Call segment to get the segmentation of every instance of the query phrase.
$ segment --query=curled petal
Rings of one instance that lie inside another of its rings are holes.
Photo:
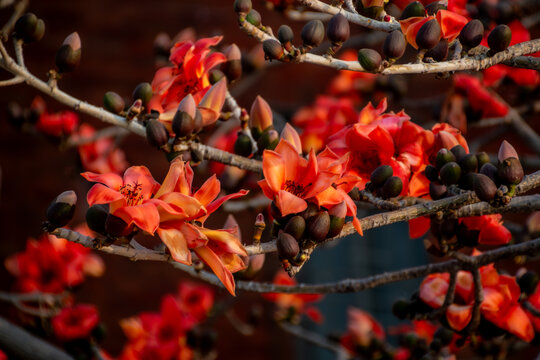
[[[207,246],[197,248],[193,250],[203,262],[210,267],[215,274],[220,280],[231,295],[235,296],[235,283],[234,278],[232,274],[224,265],[219,257]]]
[[[432,274],[427,276],[420,286],[420,292],[419,290],[420,299],[428,305],[434,308],[440,308],[444,302],[444,299],[448,290],[449,282],[449,274]]]
[[[209,125],[215,122],[219,117],[221,111],[224,104],[227,91],[227,86],[225,77],[211,87],[204,96],[199,103],[198,107],[203,117],[203,126]]]
[[[246,251],[240,242],[237,236],[232,233],[231,230],[213,230],[205,228],[198,229],[211,241],[215,243],[219,248],[226,252],[238,254],[248,256]]]
[[[455,40],[459,35],[462,29],[468,22],[467,18],[454,12],[446,10],[439,10],[436,15],[436,19],[440,25],[441,31],[441,37],[448,40],[449,43]]]
[[[104,174],[98,174],[90,172],[85,172],[80,174],[87,180],[91,182],[97,182],[105,185],[112,189],[118,190],[123,184],[122,178],[117,174],[112,173]]]
[[[247,195],[249,192],[249,190],[240,190],[240,191],[223,196],[214,201],[208,205],[206,207],[207,211],[207,215],[209,215],[218,209],[224,202],[229,200],[238,198]]]
[[[100,184],[95,184],[89,191],[87,194],[87,200],[90,207],[96,204],[107,204],[116,201],[124,199],[123,195],[117,191],[114,190],[104,185]]]
[[[191,253],[187,245],[187,242],[182,232],[177,229],[172,228],[168,229],[159,228],[157,231],[158,235],[164,244],[166,245],[175,261],[188,265],[191,265]]]
[[[214,175],[205,181],[205,182],[193,196],[202,204],[205,206],[211,203],[218,195],[221,189],[220,183],[217,179],[215,173]]]
[[[121,207],[114,211],[114,215],[119,217],[123,219],[128,225],[134,224],[142,230],[150,234],[154,234],[158,227],[160,222],[160,218],[159,213],[155,205],[151,203],[146,203],[141,205],[133,206],[129,206]]]
[[[262,97],[258,95],[253,103],[250,111],[250,115],[251,127],[263,131],[269,127],[273,125],[273,116],[272,111],[269,105]]]
[[[276,193],[281,190],[282,187],[286,180],[285,175],[285,164],[280,154],[274,151],[268,150],[264,150],[263,157],[263,171],[264,177],[272,191]]]
[[[303,211],[307,208],[307,202],[304,200],[284,190],[279,190],[279,191],[274,201],[281,212],[281,216],[286,216],[290,214],[294,214]]]

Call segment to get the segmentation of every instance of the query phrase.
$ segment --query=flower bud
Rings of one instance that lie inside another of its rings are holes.
[[[195,128],[195,119],[186,112],[182,111],[177,111],[173,117],[172,126],[172,131],[175,133],[176,137],[184,137],[188,136],[192,134]]]
[[[89,207],[86,213],[86,221],[89,228],[94,231],[100,234],[106,234],[105,226],[106,222],[109,212],[109,206],[105,204],[100,204]]]
[[[307,221],[307,227],[306,225],[307,233],[307,237],[312,240],[316,242],[322,242],[326,237],[329,231],[330,225],[330,217],[327,211],[321,211],[317,215],[310,217]]]
[[[465,149],[462,145],[455,145],[455,146],[450,149],[450,150],[454,155],[457,162],[459,162],[467,153]]]
[[[252,4],[251,0],[235,0],[234,5],[234,11],[239,14],[246,14],[250,12],[252,8]]]
[[[435,183],[431,182],[429,185],[429,189],[430,197],[434,200],[438,200],[444,198],[447,194],[447,187],[444,185],[439,185]]]
[[[270,60],[279,60],[283,58],[284,54],[284,50],[281,44],[277,41],[272,39],[269,39],[262,42],[263,50],[265,55],[265,59]]]
[[[54,229],[67,225],[71,220],[75,212],[75,207],[77,200],[77,194],[73,191],[65,191],[56,197],[51,203],[48,208],[46,215],[48,223],[52,226],[50,227]]]
[[[518,159],[519,159],[519,157],[515,149],[510,143],[505,140],[504,139],[500,146],[498,153],[498,158],[499,162],[503,162],[506,159],[512,157]]]
[[[434,19],[432,19],[423,24],[420,28],[416,36],[416,43],[420,49],[431,49],[436,46],[439,42],[441,34],[440,24]]]
[[[66,37],[62,45],[58,50],[56,54],[56,65],[60,73],[72,72],[76,69],[80,62],[81,56],[81,43],[80,38],[77,32],[75,32]]]
[[[463,173],[473,173],[477,171],[478,162],[477,157],[473,154],[467,154],[461,158],[458,163]]]
[[[480,169],[479,173],[487,176],[493,181],[495,182],[497,179],[497,175],[498,171],[497,167],[490,163],[485,163]]]
[[[383,52],[385,56],[389,59],[398,59],[402,57],[406,49],[407,44],[404,37],[402,32],[399,30],[394,30],[387,36],[383,45]]]
[[[398,299],[392,306],[392,314],[398,318],[398,319],[402,320],[406,319],[409,315],[409,310],[410,306],[409,302],[403,299]]]
[[[258,254],[249,256],[247,264],[247,268],[242,272],[242,278],[247,279],[253,279],[257,273],[261,270],[264,265],[265,259],[265,255],[264,253],[262,254]]]
[[[278,39],[283,46],[289,51],[292,47],[292,43],[294,40],[294,34],[292,29],[287,25],[281,25],[278,30],[277,35]]]
[[[425,16],[425,9],[423,5],[423,4],[418,1],[414,1],[407,5],[403,11],[400,18],[402,20],[412,17],[421,17]]]
[[[137,85],[137,86],[134,90],[132,96],[133,100],[135,101],[139,99],[142,101],[142,106],[146,106],[146,105],[150,100],[152,96],[152,88],[150,84],[146,82],[144,82]]]
[[[473,19],[464,26],[459,35],[459,40],[465,49],[470,49],[480,45],[484,34],[484,27],[481,21],[477,19]]]
[[[444,61],[446,58],[448,54],[448,41],[445,39],[441,39],[437,45],[431,49],[427,51],[424,57],[425,58],[431,58],[436,61]]]
[[[141,99],[138,99],[133,102],[133,104],[128,108],[127,113],[127,118],[130,119],[134,118],[134,117],[139,115],[141,113],[143,105],[142,106],[143,103]]]
[[[370,180],[373,185],[378,188],[384,185],[384,184],[387,180],[389,178],[393,175],[393,170],[391,166],[387,165],[382,165],[378,167],[371,173]]]
[[[498,174],[497,178],[505,185],[515,185],[519,184],[522,180],[524,176],[524,172],[521,164],[519,160],[515,157],[511,157],[506,159],[499,163],[498,168]]]
[[[438,171],[435,167],[431,165],[427,165],[424,171],[424,173],[427,179],[432,182],[436,182],[439,181],[439,175]]]
[[[438,151],[435,162],[436,168],[440,170],[446,163],[450,162],[454,162],[457,160],[452,152],[445,148],[443,148]]]
[[[526,272],[517,278],[517,282],[520,288],[522,293],[529,295],[531,295],[535,292],[540,279],[537,273],[533,271],[526,271]]]
[[[329,238],[336,236],[341,232],[345,223],[345,219],[347,210],[347,207],[345,201],[342,201],[341,203],[335,206],[329,210],[330,220],[330,227],[327,236]]]
[[[381,190],[381,196],[385,199],[387,199],[392,198],[397,196],[401,193],[403,188],[403,184],[402,180],[398,177],[396,176],[392,176],[386,180]]]
[[[490,160],[489,155],[485,152],[481,152],[476,154],[477,159],[478,163],[478,169],[482,169],[480,168],[485,164],[490,162]]]
[[[495,53],[503,51],[507,49],[510,43],[512,37],[512,33],[510,28],[506,24],[497,25],[490,33],[487,40],[488,41],[488,45],[492,52]]]
[[[251,9],[247,15],[246,18],[247,21],[254,26],[258,27],[261,25],[261,21],[262,21],[260,13],[254,9]]]
[[[209,71],[208,76],[209,83],[212,85],[216,84],[217,82],[226,77],[225,73],[222,71],[218,69],[213,69]]]
[[[12,101],[8,103],[7,108],[7,120],[14,126],[20,129],[26,120],[26,117],[20,105],[16,102]]]
[[[150,119],[146,125],[146,133],[147,141],[152,145],[159,148],[167,143],[169,138],[169,134],[165,126],[159,120],[155,119]]]
[[[325,34],[325,30],[322,21],[318,20],[312,20],[307,23],[303,26],[301,33],[301,37],[303,42],[303,46],[307,48],[317,47],[321,44],[324,39]]]
[[[446,328],[442,327],[441,327],[434,333],[433,337],[440,340],[443,345],[446,346],[450,345],[454,338],[454,332]]]
[[[109,91],[104,94],[103,100],[104,108],[108,111],[117,114],[121,113],[124,109],[125,107],[125,103],[123,99],[120,95],[115,92]]]
[[[105,224],[105,230],[107,234],[113,237],[121,237],[129,235],[133,230],[133,226],[126,223],[123,219],[112,214],[108,214]]]
[[[293,146],[299,154],[302,154],[302,146],[300,138],[298,134],[294,128],[288,123],[286,123],[284,128],[282,131],[281,135],[281,139],[288,141],[289,143],[293,145]]]
[[[304,218],[300,215],[296,215],[291,218],[287,223],[284,229],[284,232],[294,237],[297,241],[301,240],[304,233],[306,227],[306,223]]]
[[[439,10],[446,10],[447,8],[448,7],[439,1],[435,1],[431,3],[427,5],[426,4],[425,10],[427,14],[427,15],[431,16],[436,14]]]
[[[376,72],[380,69],[381,65],[382,59],[380,55],[377,51],[368,48],[364,48],[359,50],[357,55],[359,63],[366,71],[371,72]]]
[[[295,257],[299,253],[300,249],[297,240],[291,235],[280,230],[276,243],[278,255],[283,259],[291,259]]]
[[[220,115],[224,104],[227,92],[227,83],[225,77],[213,85],[206,93],[199,103],[197,107],[201,113],[202,119],[202,123],[203,127],[210,125],[216,122]]]
[[[477,174],[475,178],[474,187],[474,191],[479,199],[483,201],[489,202],[493,200],[497,191],[497,187],[493,181],[487,176],[483,174]]]
[[[306,220],[307,220],[313,216],[317,215],[319,211],[319,209],[317,205],[313,203],[309,202],[308,201],[308,205],[306,209],[301,214],[302,217]]]
[[[262,132],[273,125],[273,116],[272,111],[268,103],[259,95],[258,95],[252,105],[250,111],[250,115],[251,129],[256,128],[260,132]]]
[[[16,37],[23,40],[25,43],[29,43],[33,42],[38,41],[44,36],[45,30],[45,25],[42,19],[37,18],[36,14],[30,13],[26,13],[19,18],[16,22],[14,28]]]
[[[349,24],[346,18],[341,13],[337,13],[332,17],[328,23],[327,28],[327,36],[330,41],[334,44],[340,45],[344,42],[347,41],[350,35],[350,29]]]
[[[241,54],[240,50],[236,44],[231,44],[224,52],[225,57],[226,55],[227,61],[222,66],[223,71],[229,80],[229,81],[233,81],[241,77],[242,73]]]
[[[260,136],[257,142],[257,146],[261,154],[266,149],[273,150],[279,141],[279,136],[276,130],[275,130],[271,128],[267,128]]]
[[[529,235],[533,238],[540,236],[540,211],[536,211],[531,214],[528,217],[526,221],[526,228]]]
[[[249,136],[241,132],[239,132],[238,136],[234,144],[234,153],[238,155],[246,157],[252,154],[253,150],[251,139]]]
[[[458,183],[461,176],[461,169],[459,165],[455,162],[447,162],[440,170],[440,176],[442,183],[448,186],[453,184],[457,184]]]

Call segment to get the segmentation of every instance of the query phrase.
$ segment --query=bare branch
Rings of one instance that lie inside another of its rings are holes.
[[[294,21],[301,21],[320,20],[324,22],[329,21],[331,17],[331,15],[323,13],[318,12],[304,11],[300,11],[292,9],[285,11],[285,15],[290,19]]]
[[[14,9],[12,14],[8,21],[5,23],[0,32],[0,39],[3,41],[7,40],[14,27],[15,24],[19,17],[23,14],[26,9],[28,5],[28,0],[18,0],[14,6]]]

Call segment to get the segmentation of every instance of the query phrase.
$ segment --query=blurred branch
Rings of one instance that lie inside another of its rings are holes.
[[[52,359],[59,360],[74,360],[71,356],[58,348],[31,334],[25,330],[0,317],[0,349],[4,350],[8,356],[12,356],[17,359],[40,360],[48,360]]]
[[[70,137],[67,141],[66,146],[71,147],[76,147],[85,145],[93,143],[98,140],[102,138],[106,138],[126,135],[128,132],[125,128],[116,126],[110,126],[112,127],[107,127],[99,130],[95,132],[92,136],[88,137],[80,138],[76,138]]]
[[[324,22],[329,21],[331,17],[331,15],[323,13],[318,12],[304,11],[300,11],[292,9],[290,9],[285,11],[285,16],[290,19],[294,21],[301,21],[320,20]]]
[[[8,39],[9,35],[13,30],[15,23],[18,19],[25,11],[28,5],[28,0],[20,0],[15,3],[12,15],[4,25],[0,31],[0,41],[5,41]]]

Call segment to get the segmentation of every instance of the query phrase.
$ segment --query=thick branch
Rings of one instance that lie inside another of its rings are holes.
[[[47,360],[53,359],[58,360],[74,360],[71,356],[54,346],[38,338],[21,328],[0,317],[0,349],[4,350],[8,355],[18,359]]]

